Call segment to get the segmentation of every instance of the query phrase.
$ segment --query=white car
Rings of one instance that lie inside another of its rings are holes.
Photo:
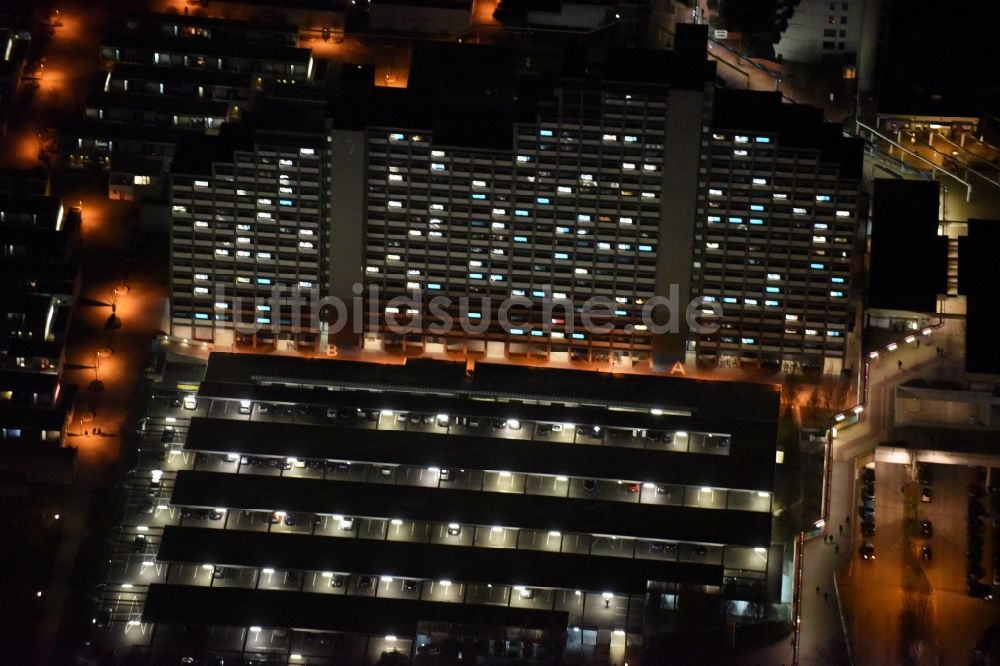
[[[196,395],[188,395],[184,397],[183,404],[184,409],[188,410],[192,410],[196,409],[197,404]]]
[[[251,412],[252,403],[249,401],[241,401],[239,409],[239,414],[250,414]]]

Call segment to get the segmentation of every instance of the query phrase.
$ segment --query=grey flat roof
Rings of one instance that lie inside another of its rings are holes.
[[[883,444],[889,446],[903,446],[914,449],[947,451],[961,453],[971,453],[995,456],[1000,454],[1000,433],[994,430],[926,425],[898,426],[895,431],[897,441]]]
[[[773,488],[774,456],[770,430],[752,431],[734,436],[727,455],[661,451],[645,449],[445,434],[441,433],[350,428],[230,419],[196,418],[191,420],[185,444],[186,449],[223,453],[236,452],[252,455],[329,459],[426,467],[430,466],[630,480],[769,491]],[[754,441],[753,436],[763,434],[765,441]]]
[[[689,379],[674,377],[530,367],[507,364],[477,363],[471,375],[466,375],[464,363],[417,359],[402,365],[279,356],[215,353],[210,356],[206,382],[248,384],[265,382],[288,383],[326,382],[330,385],[387,390],[412,389],[464,392],[472,396],[576,402],[585,404],[626,405],[648,408],[679,408],[723,417],[776,423],[779,415],[780,388],[774,385]]]
[[[769,544],[771,529],[770,513],[643,504],[507,493],[489,493],[467,490],[284,477],[181,470],[177,475],[171,500],[174,505],[198,507],[350,515],[434,522],[454,522],[479,525],[508,525],[532,529],[627,536],[640,538],[738,545],[756,547]]]
[[[959,239],[959,292],[966,296],[967,304],[966,331],[966,370],[971,373],[1000,374],[1000,346],[996,341],[996,332],[1000,326],[1000,296],[997,291],[997,286],[1000,282],[1000,266],[996,253],[1000,245],[1000,220],[970,219],[968,237]]]
[[[715,565],[507,548],[481,548],[436,544],[259,532],[166,526],[156,560],[163,562],[203,563],[260,568],[269,567],[287,570],[328,571],[429,580],[452,580],[467,583],[494,583],[635,594],[645,594],[649,580],[717,585],[721,583],[722,566]]]
[[[293,627],[300,629],[333,630],[365,634],[415,636],[418,621],[431,621],[489,626],[513,626],[565,632],[568,621],[568,613],[562,612],[497,606],[296,592],[152,584],[149,588],[142,614],[143,622],[173,622],[223,626]]]
[[[939,197],[940,185],[934,181],[922,181],[887,179],[875,179],[874,184],[868,300],[870,307],[928,313],[936,312],[938,294],[947,293],[947,264],[948,238],[938,235]]]

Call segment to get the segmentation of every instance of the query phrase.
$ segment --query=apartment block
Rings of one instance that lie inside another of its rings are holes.
[[[72,252],[77,230],[78,214],[65,211],[60,199],[41,195],[0,192],[0,269],[5,277],[5,289],[0,298],[3,317],[0,321],[0,443],[7,447],[23,444],[46,444],[57,447],[62,445],[74,392],[62,384],[66,337],[73,306],[79,290],[78,271]]]
[[[280,116],[262,111],[239,126],[226,126],[221,135],[212,139],[180,143],[171,171],[171,330],[176,336],[234,344],[234,322],[268,331],[281,325],[290,330],[292,306],[272,299],[276,287],[287,297],[295,291],[318,289],[323,277],[326,207],[322,196],[326,183],[326,166],[323,161],[323,119],[302,108],[289,115],[285,105]]]
[[[187,135],[215,135],[226,122],[237,122],[253,105],[255,97],[267,86],[300,85],[312,79],[312,58],[309,50],[298,48],[298,34],[296,26],[170,14],[132,14],[114,31],[103,38],[99,54],[109,70],[99,78],[85,103],[83,117],[61,132],[61,152],[69,167],[99,169],[109,173],[109,197],[117,199],[135,199],[150,195],[164,199],[167,189],[164,174],[169,168],[177,142]]]
[[[852,61],[859,54],[861,47],[862,28],[865,23],[865,4],[872,3],[878,5],[877,0],[803,0],[794,6],[794,12],[787,22],[787,27],[779,33],[779,40],[774,46],[775,53],[780,58],[794,62],[815,63],[826,61]]]
[[[779,94],[731,92],[716,96],[710,141],[706,150],[709,161],[696,226],[700,240],[692,267],[696,293],[721,305],[720,329],[714,334],[693,337],[693,347],[699,358],[763,361],[787,366],[820,368],[829,373],[841,371],[846,339],[855,322],[856,300],[851,297],[852,270],[857,239],[861,185],[861,142],[843,137],[840,125],[824,122],[820,109],[782,103]]]
[[[322,321],[307,330],[264,330],[250,342],[307,337],[309,341],[422,353],[455,352],[487,357],[592,362],[624,367],[696,361],[782,363],[839,372],[853,315],[851,283],[861,165],[860,145],[842,136],[839,125],[823,123],[820,110],[782,104],[775,94],[714,91],[714,66],[705,59],[705,27],[689,26],[680,31],[675,52],[621,51],[599,64],[571,58],[527,72],[533,57],[503,48],[429,43],[415,49],[406,89],[344,84],[332,100],[324,126],[314,136],[327,172],[326,211],[317,230],[326,268],[316,277],[281,281],[286,288],[305,281],[347,304],[363,294],[364,317],[350,313],[347,333]],[[223,314],[214,327],[202,326],[192,338],[227,345],[235,339]],[[172,319],[173,332],[184,338],[195,332],[185,306]],[[209,283],[231,284],[232,275],[211,272],[200,271]],[[293,243],[282,251],[282,261],[299,261]],[[301,260],[312,262],[312,240],[305,240]],[[707,322],[721,326],[715,333],[698,326]],[[187,302],[186,283],[174,293]],[[214,313],[202,310],[199,319],[213,321]],[[710,321],[703,313],[724,310]]]

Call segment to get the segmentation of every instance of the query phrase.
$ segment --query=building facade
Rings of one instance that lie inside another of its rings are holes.
[[[794,13],[787,21],[787,28],[779,33],[779,40],[774,47],[775,53],[779,58],[795,62],[816,63],[827,61],[853,61],[861,49],[862,27],[866,20],[865,5],[873,0],[804,0],[794,8]],[[877,22],[872,26],[866,26],[870,30],[877,28]]]
[[[184,657],[258,658],[266,654],[276,663],[375,663],[393,651],[417,660],[443,654],[577,659],[586,664],[631,661],[691,608],[709,609],[704,619],[711,627],[755,602],[778,601],[783,551],[770,543],[779,393],[771,386],[478,364],[470,376],[464,363],[418,360],[402,365],[213,353],[197,393],[180,398],[173,383],[153,397],[146,420],[139,463],[97,620],[101,640],[149,654],[153,662],[174,650],[184,626],[200,626],[204,642],[183,644]]]
[[[723,360],[796,363],[839,372],[851,318],[850,277],[860,184],[861,151],[815,110],[784,106],[774,93],[716,94],[702,26],[672,53],[624,52],[589,75],[565,65],[552,77],[512,75],[524,63],[508,50],[434,44],[416,50],[407,90],[368,87],[340,92],[322,129],[315,131],[316,159],[326,167],[326,189],[315,239],[283,239],[282,261],[326,264],[319,274],[268,276],[288,290],[312,284],[346,306],[335,322],[315,320],[309,328],[262,331],[253,340],[297,339],[408,351],[591,362],[624,366]],[[198,315],[186,307],[188,282],[174,284],[173,334],[225,345],[240,342],[227,324],[231,317],[208,310],[208,284]],[[175,168],[175,249],[186,244],[189,218],[187,189],[197,182]],[[239,187],[262,215],[287,186],[276,183],[251,196],[252,187]],[[217,244],[213,252],[239,251],[248,271],[268,268],[272,256]],[[232,277],[186,255],[179,256],[209,282],[232,286]],[[459,54],[469,63],[469,77],[439,75]],[[202,213],[209,214],[212,200],[205,189]],[[363,317],[353,307],[357,297],[363,299]],[[699,326],[714,321],[722,332]],[[217,168],[235,169],[228,160]]]

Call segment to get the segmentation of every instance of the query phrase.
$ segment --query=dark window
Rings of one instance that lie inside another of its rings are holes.
[[[838,45],[838,49],[842,51],[845,50],[845,43],[843,42],[839,42]]]
[[[842,25],[846,25],[848,20],[848,17],[846,16],[841,16],[840,18],[840,22]]]
[[[842,11],[848,11],[849,9],[849,3],[845,2],[843,2],[841,6]]]
[[[825,37],[835,37],[836,35],[836,30],[834,29],[825,29],[823,33],[824,38]]]
[[[832,50],[836,47],[835,46],[834,42],[828,41],[824,41],[822,45],[822,48],[826,50]]]
[[[840,38],[846,38],[846,30],[840,30],[839,33]]]

